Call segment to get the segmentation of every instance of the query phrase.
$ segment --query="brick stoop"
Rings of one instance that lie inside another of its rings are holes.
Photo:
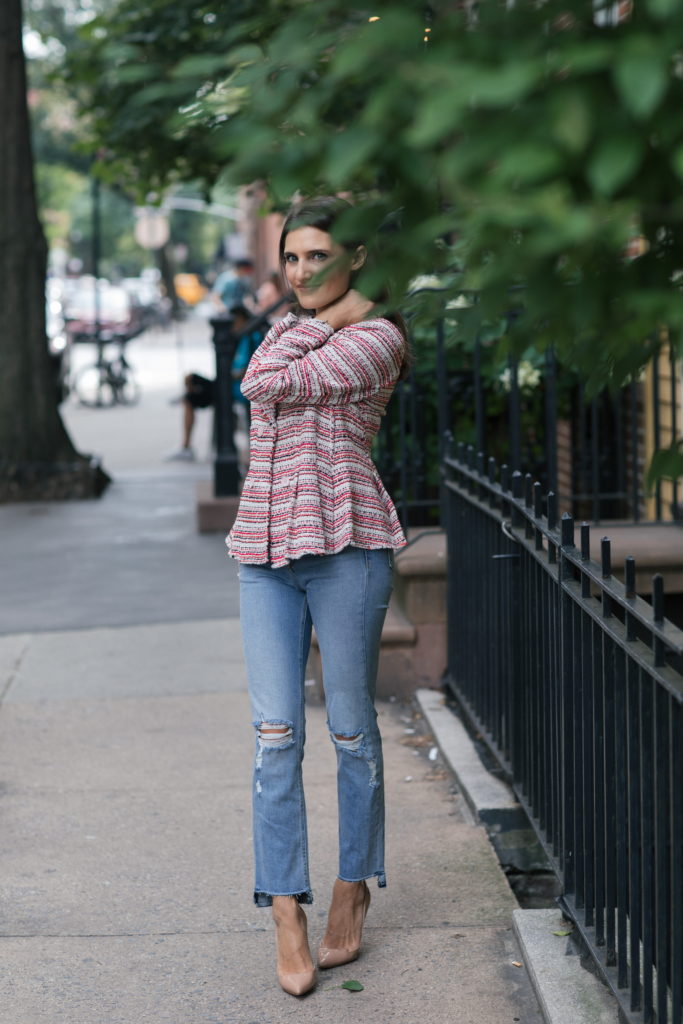
[[[383,628],[376,695],[381,699],[411,696],[418,687],[437,687],[446,666],[446,538],[443,532],[420,533],[416,530],[408,547],[397,554],[395,564],[395,587]],[[319,651],[314,633],[308,672],[322,694],[322,669]]]

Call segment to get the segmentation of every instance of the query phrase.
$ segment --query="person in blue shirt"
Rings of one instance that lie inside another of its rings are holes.
[[[220,312],[224,313],[236,306],[245,306],[249,309],[255,309],[256,303],[256,297],[253,285],[254,264],[251,259],[244,258],[235,261],[233,268],[220,274],[214,284],[212,291],[212,297]]]

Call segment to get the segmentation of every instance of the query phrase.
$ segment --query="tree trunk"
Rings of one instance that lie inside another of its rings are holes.
[[[0,501],[90,497],[101,493],[108,479],[89,457],[77,454],[61,421],[45,332],[46,241],[37,215],[23,48],[21,0],[2,0],[0,7],[0,280],[2,287],[0,306]]]

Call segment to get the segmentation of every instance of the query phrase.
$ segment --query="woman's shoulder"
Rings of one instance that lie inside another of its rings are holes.
[[[398,325],[385,316],[368,317],[368,318],[350,325],[346,328],[342,328],[342,332],[352,332],[360,334],[367,334],[383,341],[392,348],[396,347],[403,349],[406,343],[405,335]]]
[[[398,326],[391,320],[384,316],[379,315],[374,317],[368,317],[363,320],[352,323],[346,328],[342,328],[342,330],[354,329],[369,330],[384,331],[400,335],[402,334]]]

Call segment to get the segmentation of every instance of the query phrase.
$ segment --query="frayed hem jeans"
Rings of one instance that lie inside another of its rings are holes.
[[[374,701],[381,633],[392,588],[393,555],[390,549],[369,550],[351,546],[334,555],[304,556],[277,570],[267,565],[240,564],[240,617],[256,741],[253,781],[253,839],[255,862],[255,903],[269,907],[274,895],[294,895],[301,903],[313,902],[309,876],[306,812],[302,776],[305,736],[304,680],[313,624],[321,653],[329,732],[336,747],[339,832],[339,878],[352,882],[375,876],[384,887],[384,796],[382,750]]]

